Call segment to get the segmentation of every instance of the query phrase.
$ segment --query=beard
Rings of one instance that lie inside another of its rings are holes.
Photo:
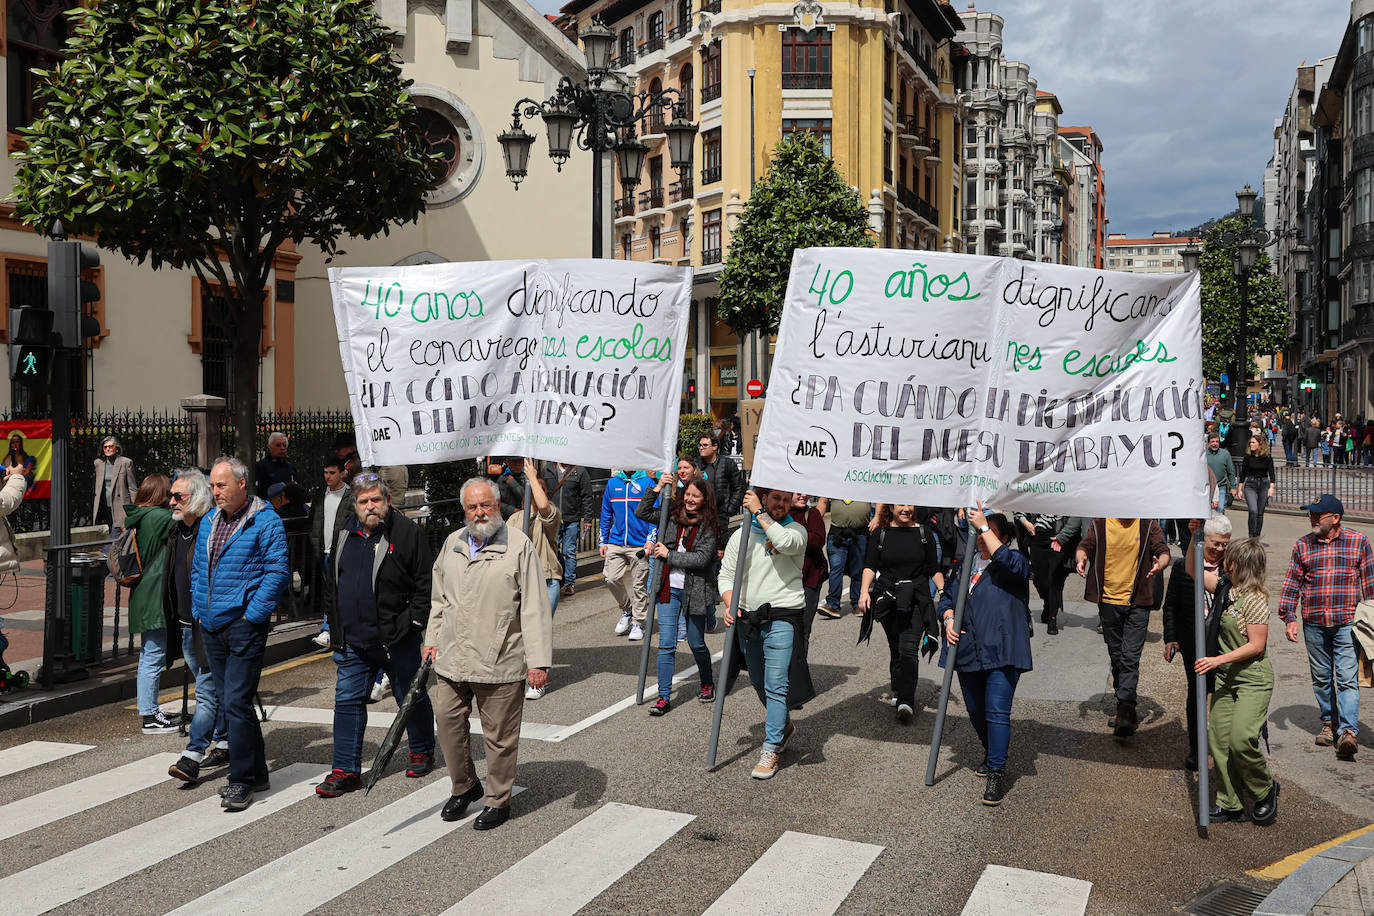
[[[1323,539],[1327,538],[1334,527],[1334,524],[1329,522],[1322,522],[1312,527],[1312,532],[1319,538]]]
[[[370,509],[366,511],[359,510],[357,514],[359,521],[363,528],[369,532],[374,531],[382,522],[386,515],[386,508],[381,508],[377,509]]]
[[[174,521],[179,522],[184,522],[184,509],[177,507],[170,510]]]
[[[487,541],[505,527],[505,522],[497,512],[483,520],[468,519],[467,526],[470,534],[483,542]]]

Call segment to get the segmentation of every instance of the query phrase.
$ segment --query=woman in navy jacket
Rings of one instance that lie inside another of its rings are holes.
[[[955,632],[953,624],[955,597],[947,587],[939,603],[947,643],[955,647],[954,663],[967,711],[985,750],[984,762],[976,769],[977,775],[988,777],[982,804],[994,806],[1003,798],[1007,754],[1011,735],[1010,714],[1019,674],[1033,668],[1026,620],[1031,571],[1028,559],[1014,548],[1014,528],[1002,514],[985,515],[981,501],[969,514],[969,523],[977,534],[977,550],[960,632]],[[947,583],[961,583],[962,569],[957,566]]]

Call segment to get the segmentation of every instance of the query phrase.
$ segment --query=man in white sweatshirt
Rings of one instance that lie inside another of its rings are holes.
[[[761,758],[751,774],[755,779],[770,779],[777,770],[779,758],[794,730],[788,714],[789,671],[794,640],[801,623],[805,602],[802,574],[807,538],[807,530],[788,515],[793,495],[790,491],[756,488],[745,493],[742,504],[752,527],[744,575],[744,593],[740,609],[732,606],[732,591],[743,526],[734,533],[726,545],[718,581],[728,625],[733,624],[736,610],[739,616],[738,638],[746,658],[750,679],[765,709],[765,737]]]

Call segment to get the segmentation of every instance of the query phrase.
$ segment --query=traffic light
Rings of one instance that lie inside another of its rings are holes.
[[[54,316],[51,310],[31,307],[10,308],[9,323],[11,344],[9,348],[11,380],[23,384],[38,387],[46,386],[50,382],[53,362],[52,329]]]
[[[95,283],[81,279],[82,272],[99,266],[100,259],[96,249],[76,241],[49,241],[48,246],[48,302],[53,314],[53,328],[57,335],[59,347],[80,348],[86,339],[100,334],[99,321],[86,313],[86,303],[98,300],[101,294]]]
[[[689,374],[686,378],[685,393],[688,398],[695,398],[697,388],[695,378]]]

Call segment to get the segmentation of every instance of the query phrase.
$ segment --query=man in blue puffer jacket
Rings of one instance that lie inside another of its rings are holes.
[[[654,485],[654,479],[644,472],[635,470],[617,470],[609,480],[603,496],[600,523],[601,544],[600,553],[604,561],[603,572],[607,586],[622,612],[613,632],[619,637],[629,632],[629,640],[636,641],[643,639],[643,625],[647,617],[649,564],[645,551],[646,543],[655,526],[637,517],[636,510],[643,492]]]
[[[246,466],[236,458],[220,458],[211,470],[210,481],[215,508],[200,526],[191,571],[193,612],[202,629],[206,654],[227,717],[230,764],[227,786],[221,792],[224,810],[242,811],[252,804],[255,791],[265,791],[269,784],[264,743],[254,703],[260,677],[270,618],[290,578],[285,530],[279,516],[264,500],[248,494]]]

